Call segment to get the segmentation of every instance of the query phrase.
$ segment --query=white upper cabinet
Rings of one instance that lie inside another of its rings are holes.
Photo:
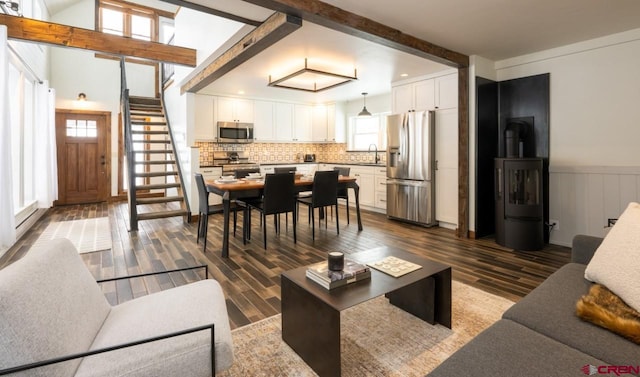
[[[435,81],[436,98],[435,109],[443,109],[458,108],[458,77],[457,73],[448,75],[437,77]]]
[[[211,141],[215,140],[216,126],[214,117],[216,105],[216,97],[205,95],[194,94],[194,139],[196,140]]]
[[[218,97],[217,117],[217,121],[252,123],[254,122],[254,101],[250,100],[225,97]]]
[[[312,126],[313,110],[312,106],[308,105],[294,104],[294,119],[293,136],[293,140],[297,142],[301,142],[312,141]]]
[[[413,108],[415,110],[430,110],[435,108],[435,80],[425,80],[412,84],[413,88],[413,97],[414,101]]]
[[[293,141],[294,108],[293,104],[276,102],[274,106],[274,139],[277,141]]]
[[[346,142],[345,113],[345,102],[340,102],[338,103],[332,103],[327,105],[327,140],[330,142],[335,142],[342,143]]]
[[[458,98],[458,77],[457,73],[450,74],[396,86],[392,87],[392,113],[403,113],[409,111],[432,110],[453,108],[457,108]]]
[[[267,101],[254,101],[254,139],[258,142],[270,141],[275,140],[274,113],[274,103]]]
[[[312,132],[312,141],[317,142],[328,142],[328,119],[327,106],[322,104],[313,106]]]

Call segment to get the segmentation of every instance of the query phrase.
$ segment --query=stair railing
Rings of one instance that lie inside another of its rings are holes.
[[[191,212],[187,193],[184,181],[181,165],[180,156],[178,153],[170,122],[169,117],[165,103],[165,95],[164,85],[161,85],[161,97],[162,107],[164,112],[166,125],[171,142],[172,149],[176,167],[179,178],[179,182],[181,187],[183,199],[186,211],[188,212],[187,217],[187,222],[191,222]],[[160,72],[164,71],[160,68]]]
[[[129,99],[129,91],[127,87],[125,67],[125,60],[122,56],[120,60],[121,76],[121,108],[122,122],[124,129],[124,136],[125,152],[127,160],[128,189],[127,193],[128,197],[130,229],[132,231],[138,230],[137,208],[136,204],[135,165],[135,155],[133,145],[131,118]]]

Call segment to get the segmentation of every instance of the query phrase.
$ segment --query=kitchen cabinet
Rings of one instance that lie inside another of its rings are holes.
[[[274,141],[293,141],[294,114],[294,105],[289,103],[283,103],[277,102],[274,106]]]
[[[443,109],[458,108],[458,73],[448,75],[435,77],[435,109]]]
[[[260,167],[261,174],[274,174],[275,168],[286,167],[296,167],[296,173],[307,175],[313,175],[318,168],[318,164],[312,163],[306,163],[304,164],[290,164],[274,165],[270,165],[266,166],[262,165]]]
[[[311,133],[312,137],[311,141],[318,142],[324,142],[328,141],[328,119],[327,106],[322,104],[313,106],[312,131]]]
[[[356,182],[359,186],[360,204],[364,206],[375,207],[375,167],[357,166],[352,165],[350,175],[356,177]],[[355,206],[355,199],[353,191],[349,189],[349,202]]]
[[[386,214],[387,200],[387,180],[386,167],[376,167],[374,175],[375,185],[374,197],[375,201],[374,203],[374,207],[384,211]]]
[[[457,108],[450,109],[438,110],[436,113],[436,125],[435,138],[436,148],[435,152],[436,166],[436,178],[435,209],[437,221],[451,224],[456,227],[458,220],[458,114]]]
[[[252,123],[254,122],[254,101],[250,100],[226,97],[218,97],[217,116],[217,121]]]
[[[331,103],[327,105],[327,140],[330,142],[345,143],[346,139],[345,104],[343,101],[339,103]]]
[[[275,133],[274,120],[275,116],[274,111],[275,102],[265,101],[254,101],[254,115],[255,119],[254,124],[254,139],[256,142],[275,141]]]
[[[293,141],[299,142],[303,142],[312,141],[312,126],[313,110],[312,106],[308,105],[298,104],[294,104],[294,118],[293,137]]]
[[[222,167],[206,167],[208,168],[201,167],[198,172],[203,175],[204,180],[214,180],[219,178],[222,174]],[[214,194],[209,194],[209,205],[214,205],[222,203],[222,196]]]
[[[435,110],[442,109],[457,108],[458,98],[458,77],[457,73],[448,74],[410,83],[394,86],[392,89],[392,113],[402,113],[415,110]]]
[[[216,131],[215,112],[217,100],[216,97],[205,95],[193,94],[194,133],[194,139],[204,141],[214,141],[216,138]]]

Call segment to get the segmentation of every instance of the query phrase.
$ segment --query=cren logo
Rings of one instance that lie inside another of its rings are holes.
[[[597,367],[593,365],[588,364],[586,365],[585,365],[581,368],[582,372],[586,375],[590,375],[590,376],[595,374],[598,372],[598,368]]]

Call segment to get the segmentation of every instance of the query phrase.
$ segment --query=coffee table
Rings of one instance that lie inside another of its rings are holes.
[[[348,308],[382,295],[386,296],[390,303],[432,324],[439,323],[451,329],[451,267],[393,247],[383,247],[352,254],[346,256],[361,263],[375,262],[389,256],[394,256],[421,265],[423,268],[397,278],[371,268],[371,279],[353,283],[329,291],[305,277],[307,266],[283,272],[281,278],[282,338],[319,376],[339,376],[341,371],[340,328],[340,312]]]

